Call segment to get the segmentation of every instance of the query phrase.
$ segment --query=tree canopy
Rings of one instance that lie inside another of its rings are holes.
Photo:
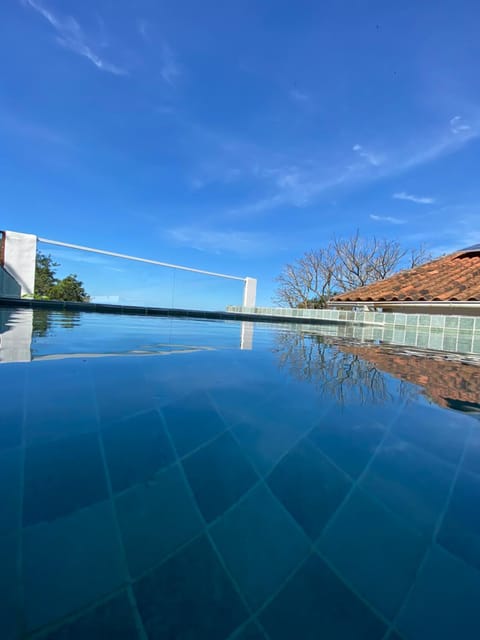
[[[317,308],[325,306],[328,299],[337,293],[348,291],[386,278],[402,268],[412,268],[432,259],[423,246],[413,250],[405,249],[398,241],[375,238],[362,238],[358,231],[348,239],[333,238],[326,247],[306,252],[293,263],[285,265],[276,280],[278,284],[274,301],[284,306]]]
[[[37,255],[35,277],[35,289],[34,294],[35,298],[79,302],[87,302],[91,299],[85,290],[82,282],[78,279],[76,274],[71,274],[62,279],[57,278],[56,273],[56,268],[60,265],[54,261],[51,256],[38,252]]]

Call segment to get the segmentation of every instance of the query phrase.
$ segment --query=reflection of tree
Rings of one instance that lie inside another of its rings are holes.
[[[33,314],[32,327],[32,337],[45,337],[51,335],[51,331],[54,326],[58,326],[64,328],[72,328],[78,324],[80,316],[78,312],[68,310],[51,312],[51,310],[35,309]]]
[[[34,310],[33,318],[32,323],[32,337],[43,337],[48,336],[50,331],[51,325],[51,312],[44,310]]]
[[[333,398],[340,404],[381,404],[393,399],[388,387],[386,376],[375,366],[354,353],[350,352],[346,344],[339,348],[333,339],[319,335],[311,335],[294,332],[286,332],[277,335],[275,351],[278,355],[280,367],[289,371],[292,376],[301,381],[307,381],[315,385],[319,392]],[[400,396],[407,398],[413,391],[416,396],[418,392],[412,386],[401,383],[399,389]]]

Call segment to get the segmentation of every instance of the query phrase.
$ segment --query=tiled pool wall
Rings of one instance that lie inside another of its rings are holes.
[[[236,313],[244,312],[250,316],[254,314],[261,316],[279,316],[283,318],[301,319],[303,330],[306,330],[305,319],[320,320],[323,334],[365,341],[380,341],[395,344],[429,349],[480,355],[480,317],[470,317],[464,316],[370,312],[366,311],[351,311],[275,308],[258,307],[252,308],[228,306],[227,310]],[[312,323],[311,328],[316,330],[320,327]]]

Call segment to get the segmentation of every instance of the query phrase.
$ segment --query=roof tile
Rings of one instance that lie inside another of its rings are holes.
[[[333,297],[332,302],[348,302],[393,301],[401,300],[410,301],[480,301],[480,251],[463,250],[440,258],[409,270],[402,271],[388,278],[360,288]]]

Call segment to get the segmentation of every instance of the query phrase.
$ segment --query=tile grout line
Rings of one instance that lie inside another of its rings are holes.
[[[123,538],[117,516],[116,505],[107,461],[103,442],[100,413],[98,404],[97,391],[94,379],[93,372],[89,370],[89,378],[93,393],[95,411],[97,422],[97,436],[104,469],[108,495],[118,542],[121,550],[124,574],[127,578],[126,591],[128,599],[132,608],[135,624],[140,640],[148,640],[147,635],[138,608],[132,587],[132,580],[130,574],[126,552],[123,541]]]
[[[412,583],[391,623],[389,631],[395,630],[398,621],[405,608],[417,582],[418,578],[427,562],[429,553],[435,545],[444,547],[438,543],[436,539],[450,504],[451,499],[466,453],[468,444],[472,431],[472,425],[470,425],[464,443],[461,455],[460,455],[454,475],[445,501],[445,505],[442,511],[439,515],[429,544],[426,549],[414,577]],[[456,556],[450,553],[454,558]]]
[[[201,535],[205,535],[226,576],[229,580],[250,618],[253,614],[250,605],[244,596],[239,586],[227,568],[223,559],[216,545],[213,540],[202,512],[199,507],[196,499],[185,472],[183,465],[178,457],[177,451],[168,427],[166,419],[162,410],[160,413],[167,436],[174,451],[177,457],[180,471],[187,490],[203,525],[203,531]],[[237,630],[234,628],[232,633]],[[177,549],[175,553],[179,551]]]
[[[340,504],[327,522],[321,534],[315,543],[316,546],[319,542],[321,537],[328,531],[335,521],[338,514],[353,494],[356,489],[363,490],[360,485],[360,484],[370,469],[377,455],[385,441],[390,434],[393,426],[396,424],[403,412],[408,400],[404,400],[397,412],[388,425],[383,435],[374,450],[368,462],[362,471],[356,479]]]
[[[411,523],[376,496],[360,486],[359,489],[367,495],[370,500],[378,505],[396,519],[402,522],[405,527],[418,534],[424,537],[428,537],[424,530],[418,528],[416,524]],[[309,442],[317,449],[319,453],[323,455],[325,459],[329,461],[337,470],[347,477],[350,482],[354,483],[355,479],[348,473],[339,467],[331,457],[323,451],[320,446],[308,437]],[[448,462],[432,453],[431,453],[411,442],[405,440],[414,450],[419,452],[446,466],[453,467],[452,463]],[[399,436],[395,436],[402,440],[404,439]],[[468,472],[474,475],[479,475],[472,472]]]
[[[27,414],[27,402],[28,396],[29,374],[30,370],[26,368],[24,377],[21,428],[21,448],[20,471],[20,490],[19,521],[17,561],[17,565],[18,587],[19,591],[18,596],[17,627],[20,631],[20,636],[27,633],[25,590],[23,576],[23,541],[24,535],[23,520],[25,481],[26,455],[26,436]]]
[[[125,592],[125,585],[119,587],[85,606],[83,606],[49,622],[34,630],[20,637],[24,640],[40,640],[47,637],[53,631],[61,630],[65,625],[77,622],[80,619],[87,613],[95,611],[96,608],[109,602],[118,596]]]

